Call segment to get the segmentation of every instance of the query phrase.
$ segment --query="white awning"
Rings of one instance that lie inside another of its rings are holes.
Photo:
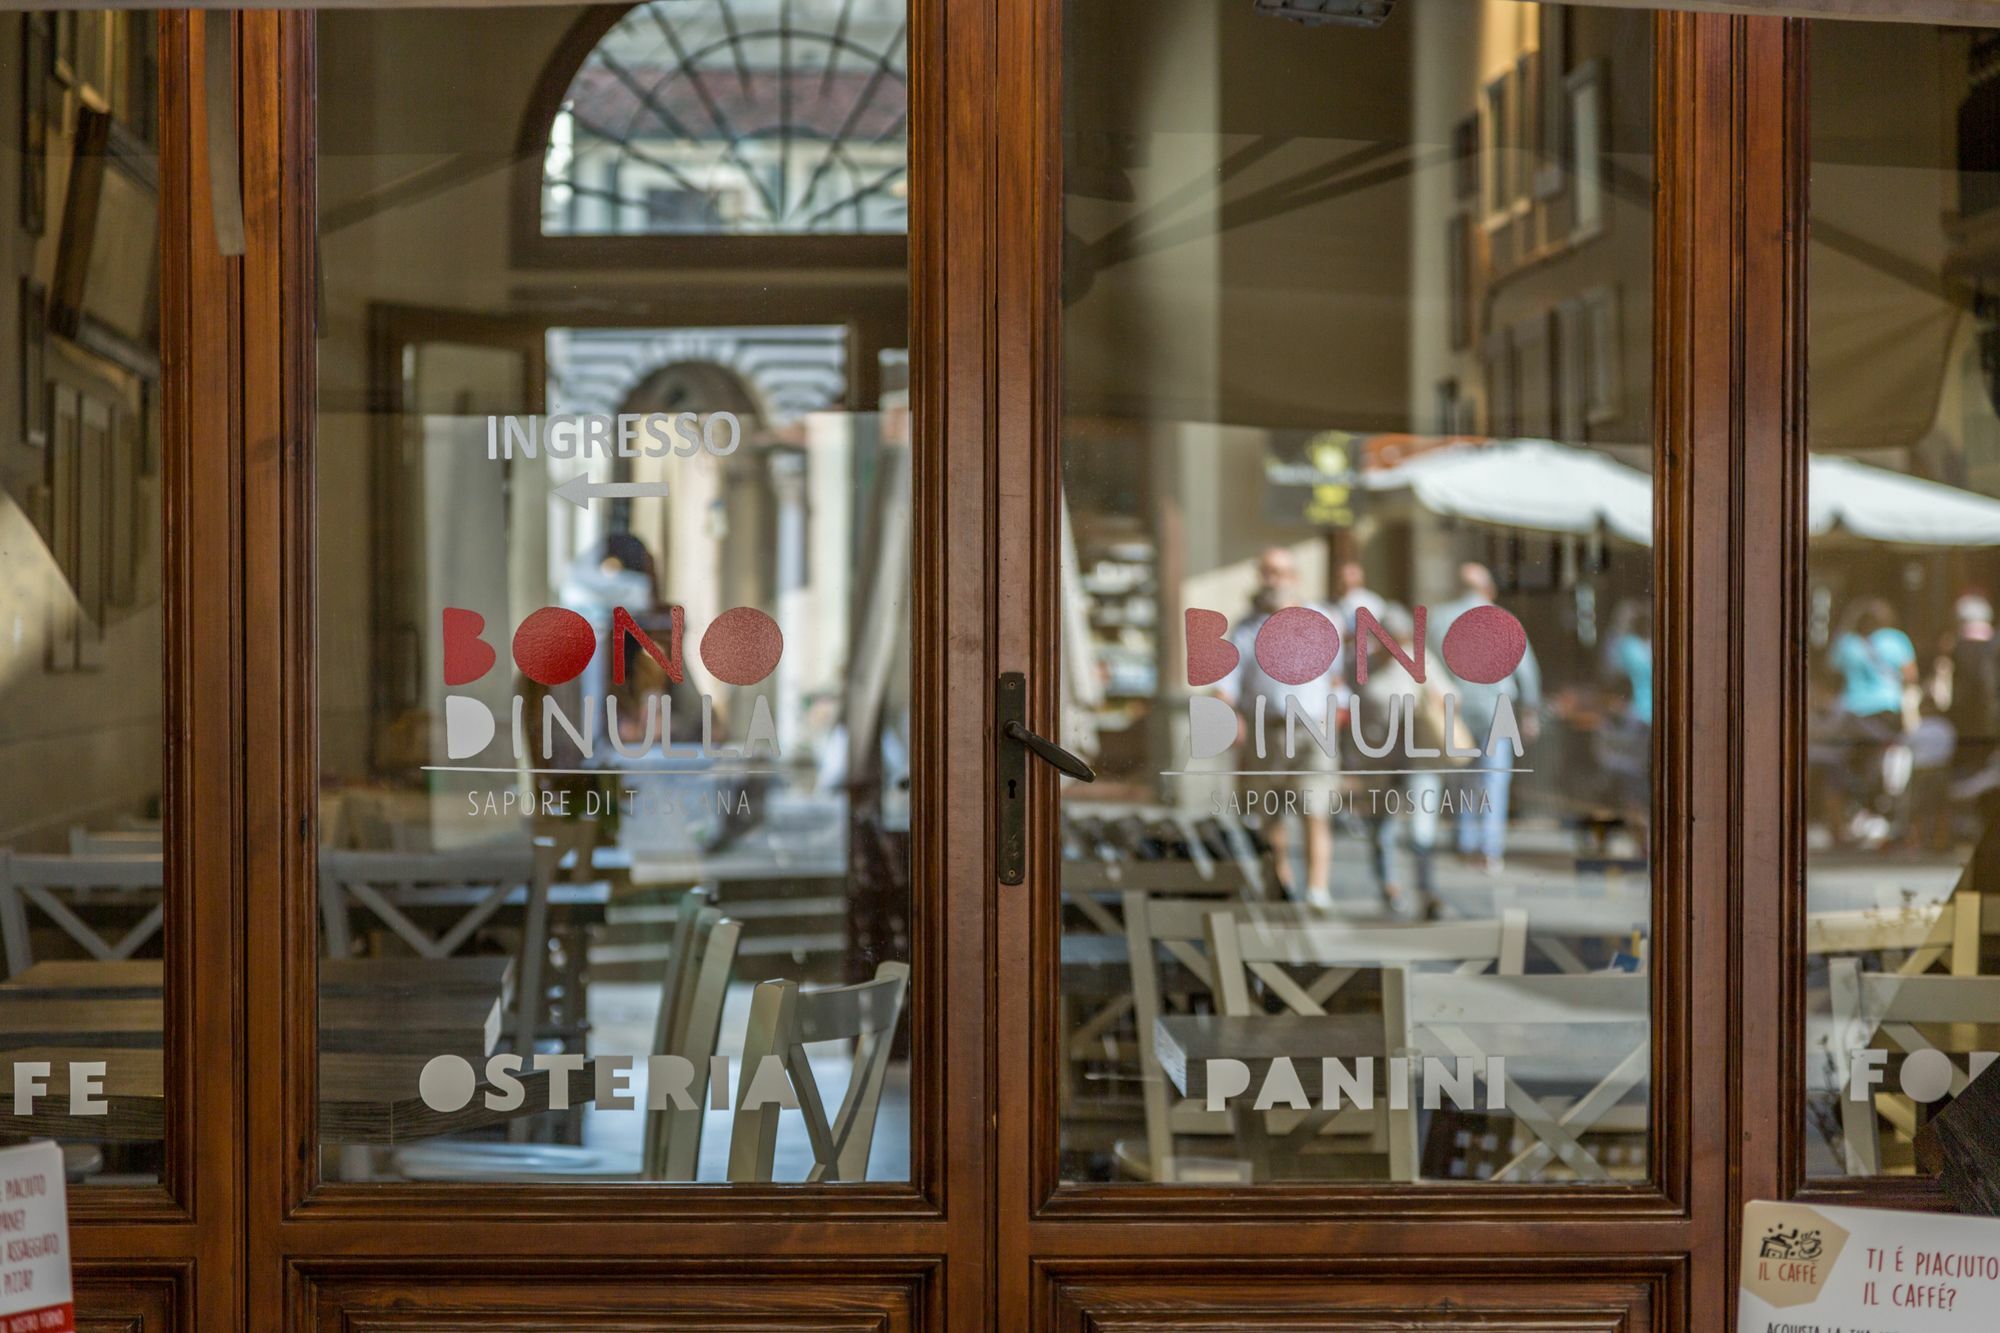
[[[1810,460],[1808,503],[1810,533],[1822,535],[1838,531],[1875,541],[1901,544],[1955,546],[2000,546],[2000,501],[1948,485],[1864,464],[1843,456],[1816,454]]]
[[[1364,474],[1364,486],[1377,491],[1408,489],[1419,504],[1437,514],[1511,527],[1576,534],[1606,531],[1640,544],[1650,543],[1652,522],[1651,481],[1644,473],[1595,452],[1543,440],[1526,439],[1433,450],[1392,468]]]
[[[1363,474],[1363,485],[1373,492],[1408,490],[1419,504],[1437,514],[1520,529],[1579,534],[1603,531],[1640,544],[1651,544],[1652,480],[1644,473],[1596,452],[1544,440],[1514,440],[1433,450],[1396,466]],[[1925,546],[2000,546],[2000,499],[1829,454],[1814,454],[1808,462],[1808,530],[1815,536],[1840,533],[1875,542]]]

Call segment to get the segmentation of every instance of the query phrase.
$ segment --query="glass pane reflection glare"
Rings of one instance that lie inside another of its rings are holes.
[[[322,1169],[338,1180],[849,1181],[909,1177],[908,592],[910,444],[903,260],[833,265],[798,234],[841,192],[903,170],[900,4],[861,4],[839,43],[826,5],[704,0],[632,7],[331,11],[320,16],[319,191],[324,282],[318,427]],[[513,240],[537,232],[595,232],[600,246],[558,272],[514,254]],[[900,190],[865,191],[827,227],[901,231]],[[539,159],[516,152],[528,107],[555,106]],[[845,147],[824,142],[857,106],[860,116]],[[717,43],[730,21],[750,22],[755,40]],[[517,187],[541,169],[542,197]]]
[[[1071,0],[1064,67],[1064,742],[1098,766],[1098,783],[1065,787],[1061,1106],[1064,1177],[1122,1182],[1602,1182],[1649,1178],[1649,831],[1652,789],[1651,355],[1653,15],[1623,8],[1410,0],[1374,24],[1307,26],[1243,3]]]

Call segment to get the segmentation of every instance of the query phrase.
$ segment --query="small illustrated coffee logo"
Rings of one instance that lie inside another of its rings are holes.
[[[1807,1230],[1787,1227],[1781,1223],[1773,1225],[1763,1238],[1760,1248],[1760,1257],[1766,1259],[1802,1260],[1809,1261],[1818,1259],[1822,1252],[1822,1228]]]
[[[1746,1221],[1744,1248],[1755,1252],[1744,1254],[1742,1285],[1773,1309],[1792,1308],[1818,1299],[1848,1239],[1848,1232],[1813,1209],[1797,1206],[1759,1205],[1768,1215]]]

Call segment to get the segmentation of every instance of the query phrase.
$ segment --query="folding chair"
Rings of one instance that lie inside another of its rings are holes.
[[[1880,1123],[1886,1119],[1904,1138],[1914,1139],[1920,1124],[1915,1104],[1898,1092],[1878,1089],[1868,1097],[1855,1098],[1853,1052],[1878,1048],[1907,1058],[1928,1052],[1944,1054],[1949,1067],[1948,1094],[1958,1096],[1980,1068],[1950,1057],[1977,1057],[1978,1024],[1991,1024],[2000,1013],[2000,978],[1863,972],[1856,958],[1833,958],[1828,967],[1833,1026],[1831,1040],[1834,1083],[1840,1100],[1846,1173],[1855,1177],[1882,1174],[1883,1165]],[[1895,1074],[1886,1070],[1885,1088],[1894,1089]]]
[[[35,908],[93,959],[109,961],[132,958],[160,932],[163,919],[163,858],[159,855],[132,854],[111,856],[26,855],[0,850],[0,932],[3,936],[10,976],[18,976],[35,962],[29,907]],[[116,919],[110,933],[101,933],[102,923]]]
[[[1501,1071],[1503,1109],[1535,1139],[1494,1170],[1492,1180],[1530,1180],[1557,1159],[1583,1180],[1608,1181],[1612,1174],[1583,1140],[1592,1130],[1644,1131],[1643,1106],[1637,1125],[1617,1115],[1635,1089],[1643,1088],[1649,1073],[1650,979],[1631,973],[1520,976],[1429,973],[1393,967],[1382,974],[1385,1048],[1409,1058],[1412,1080],[1423,1082],[1427,1060],[1468,1063],[1474,1084],[1488,1089],[1480,1104],[1492,1105],[1491,1073]],[[1405,1108],[1389,1110],[1398,1180],[1418,1180],[1420,1090],[1413,1087]]]
[[[802,990],[794,980],[760,982],[753,994],[746,1032],[729,1155],[730,1181],[772,1182],[781,1105],[771,1102],[749,1107],[753,1084],[767,1057],[777,1058],[796,1096],[814,1158],[808,1182],[865,1180],[888,1063],[907,992],[909,967],[901,962],[882,962],[870,982],[811,991]],[[833,1041],[855,1042],[848,1088],[837,1113],[829,1120],[805,1047]]]

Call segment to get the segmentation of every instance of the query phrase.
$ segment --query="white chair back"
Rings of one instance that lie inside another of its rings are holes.
[[[1443,1060],[1447,1078],[1469,1067],[1470,1076],[1459,1083],[1485,1087],[1479,1106],[1500,1104],[1536,1139],[1494,1170],[1493,1180],[1530,1180],[1556,1159],[1584,1180],[1602,1181],[1612,1174],[1583,1139],[1646,1082],[1649,1072],[1650,979],[1643,974],[1615,972],[1580,975],[1468,975],[1393,968],[1382,976],[1385,1049],[1408,1058],[1411,1077],[1421,1087],[1430,1075],[1426,1061]],[[1404,1107],[1390,1109],[1392,1174],[1405,1182],[1419,1178],[1418,1107],[1426,1099],[1414,1088]],[[1501,1086],[1497,1098],[1490,1081],[1496,1075]],[[1544,1088],[1539,1098],[1527,1089]]]
[[[163,856],[139,854],[103,856],[24,855],[0,849],[0,935],[4,940],[10,976],[17,976],[35,962],[29,908],[34,908],[93,958],[106,961],[132,958],[161,931],[163,919]],[[121,919],[114,935],[104,933],[88,917],[111,915],[101,908],[113,908]],[[137,922],[127,925],[123,919],[138,911]]]
[[[455,954],[506,902],[509,896],[536,883],[538,874],[554,874],[546,856],[538,859],[532,846],[423,853],[322,849],[319,888],[326,953],[337,958],[349,955],[354,943],[353,916],[363,910],[399,937],[420,957],[443,958]],[[414,915],[436,911],[444,914],[449,924],[435,933],[416,922]],[[531,978],[522,977],[522,990],[529,990]]]
[[[1809,914],[1806,925],[1808,955],[1830,956],[1872,954],[1900,955],[1893,968],[1898,975],[1913,976],[1928,972],[1943,962],[1952,976],[1976,976],[1979,971],[1984,895],[1962,888],[1944,902],[1918,903],[1889,908],[1868,908]]]
[[[1430,923],[1371,924],[1333,920],[1286,922],[1232,911],[1212,912],[1208,919],[1208,935],[1223,1014],[1252,1015],[1261,1012],[1250,992],[1250,978],[1256,978],[1293,1013],[1323,1015],[1326,1001],[1359,970],[1432,965],[1470,974],[1493,970],[1504,976],[1523,972],[1527,923],[1526,913],[1512,909],[1495,920]],[[1318,977],[1303,982],[1287,969],[1298,967],[1319,969]]]
[[[1949,1068],[1949,1094],[1956,1097],[1984,1066],[1976,1048],[1983,1044],[1980,1024],[1989,1028],[2000,1015],[2000,977],[1958,976],[1863,972],[1856,958],[1833,958],[1828,965],[1833,1024],[1830,1043],[1832,1083],[1840,1101],[1847,1175],[1864,1176],[1882,1173],[1880,1122],[1885,1119],[1912,1139],[1919,1126],[1914,1108],[1890,1088],[1861,1088],[1857,1099],[1853,1055],[1860,1050],[1882,1050],[1908,1058],[1928,1051],[1944,1054]],[[1965,1064],[1952,1056],[1971,1057]]]
[[[883,962],[872,981],[808,992],[789,979],[760,983],[753,994],[746,1035],[730,1149],[729,1178],[733,1181],[771,1182],[781,1104],[768,1101],[751,1107],[755,1081],[768,1058],[775,1058],[789,1080],[801,1111],[815,1160],[808,1181],[858,1181],[865,1178],[888,1062],[907,992],[909,969],[904,963]],[[838,1112],[829,1120],[805,1048],[810,1045],[835,1041],[855,1041],[849,1086]]]
[[[661,1009],[655,1030],[654,1049],[657,1053],[682,1056],[693,1065],[694,1074],[689,1093],[692,1109],[673,1105],[647,1116],[643,1145],[643,1173],[646,1179],[693,1182],[697,1173],[711,1058],[716,1052],[723,1009],[737,956],[742,926],[709,904],[708,891],[698,889],[685,892],[678,906],[671,953],[663,980]]]
[[[163,850],[163,836],[161,830],[93,830],[77,824],[69,829],[69,851],[72,856],[138,855],[160,855]]]

